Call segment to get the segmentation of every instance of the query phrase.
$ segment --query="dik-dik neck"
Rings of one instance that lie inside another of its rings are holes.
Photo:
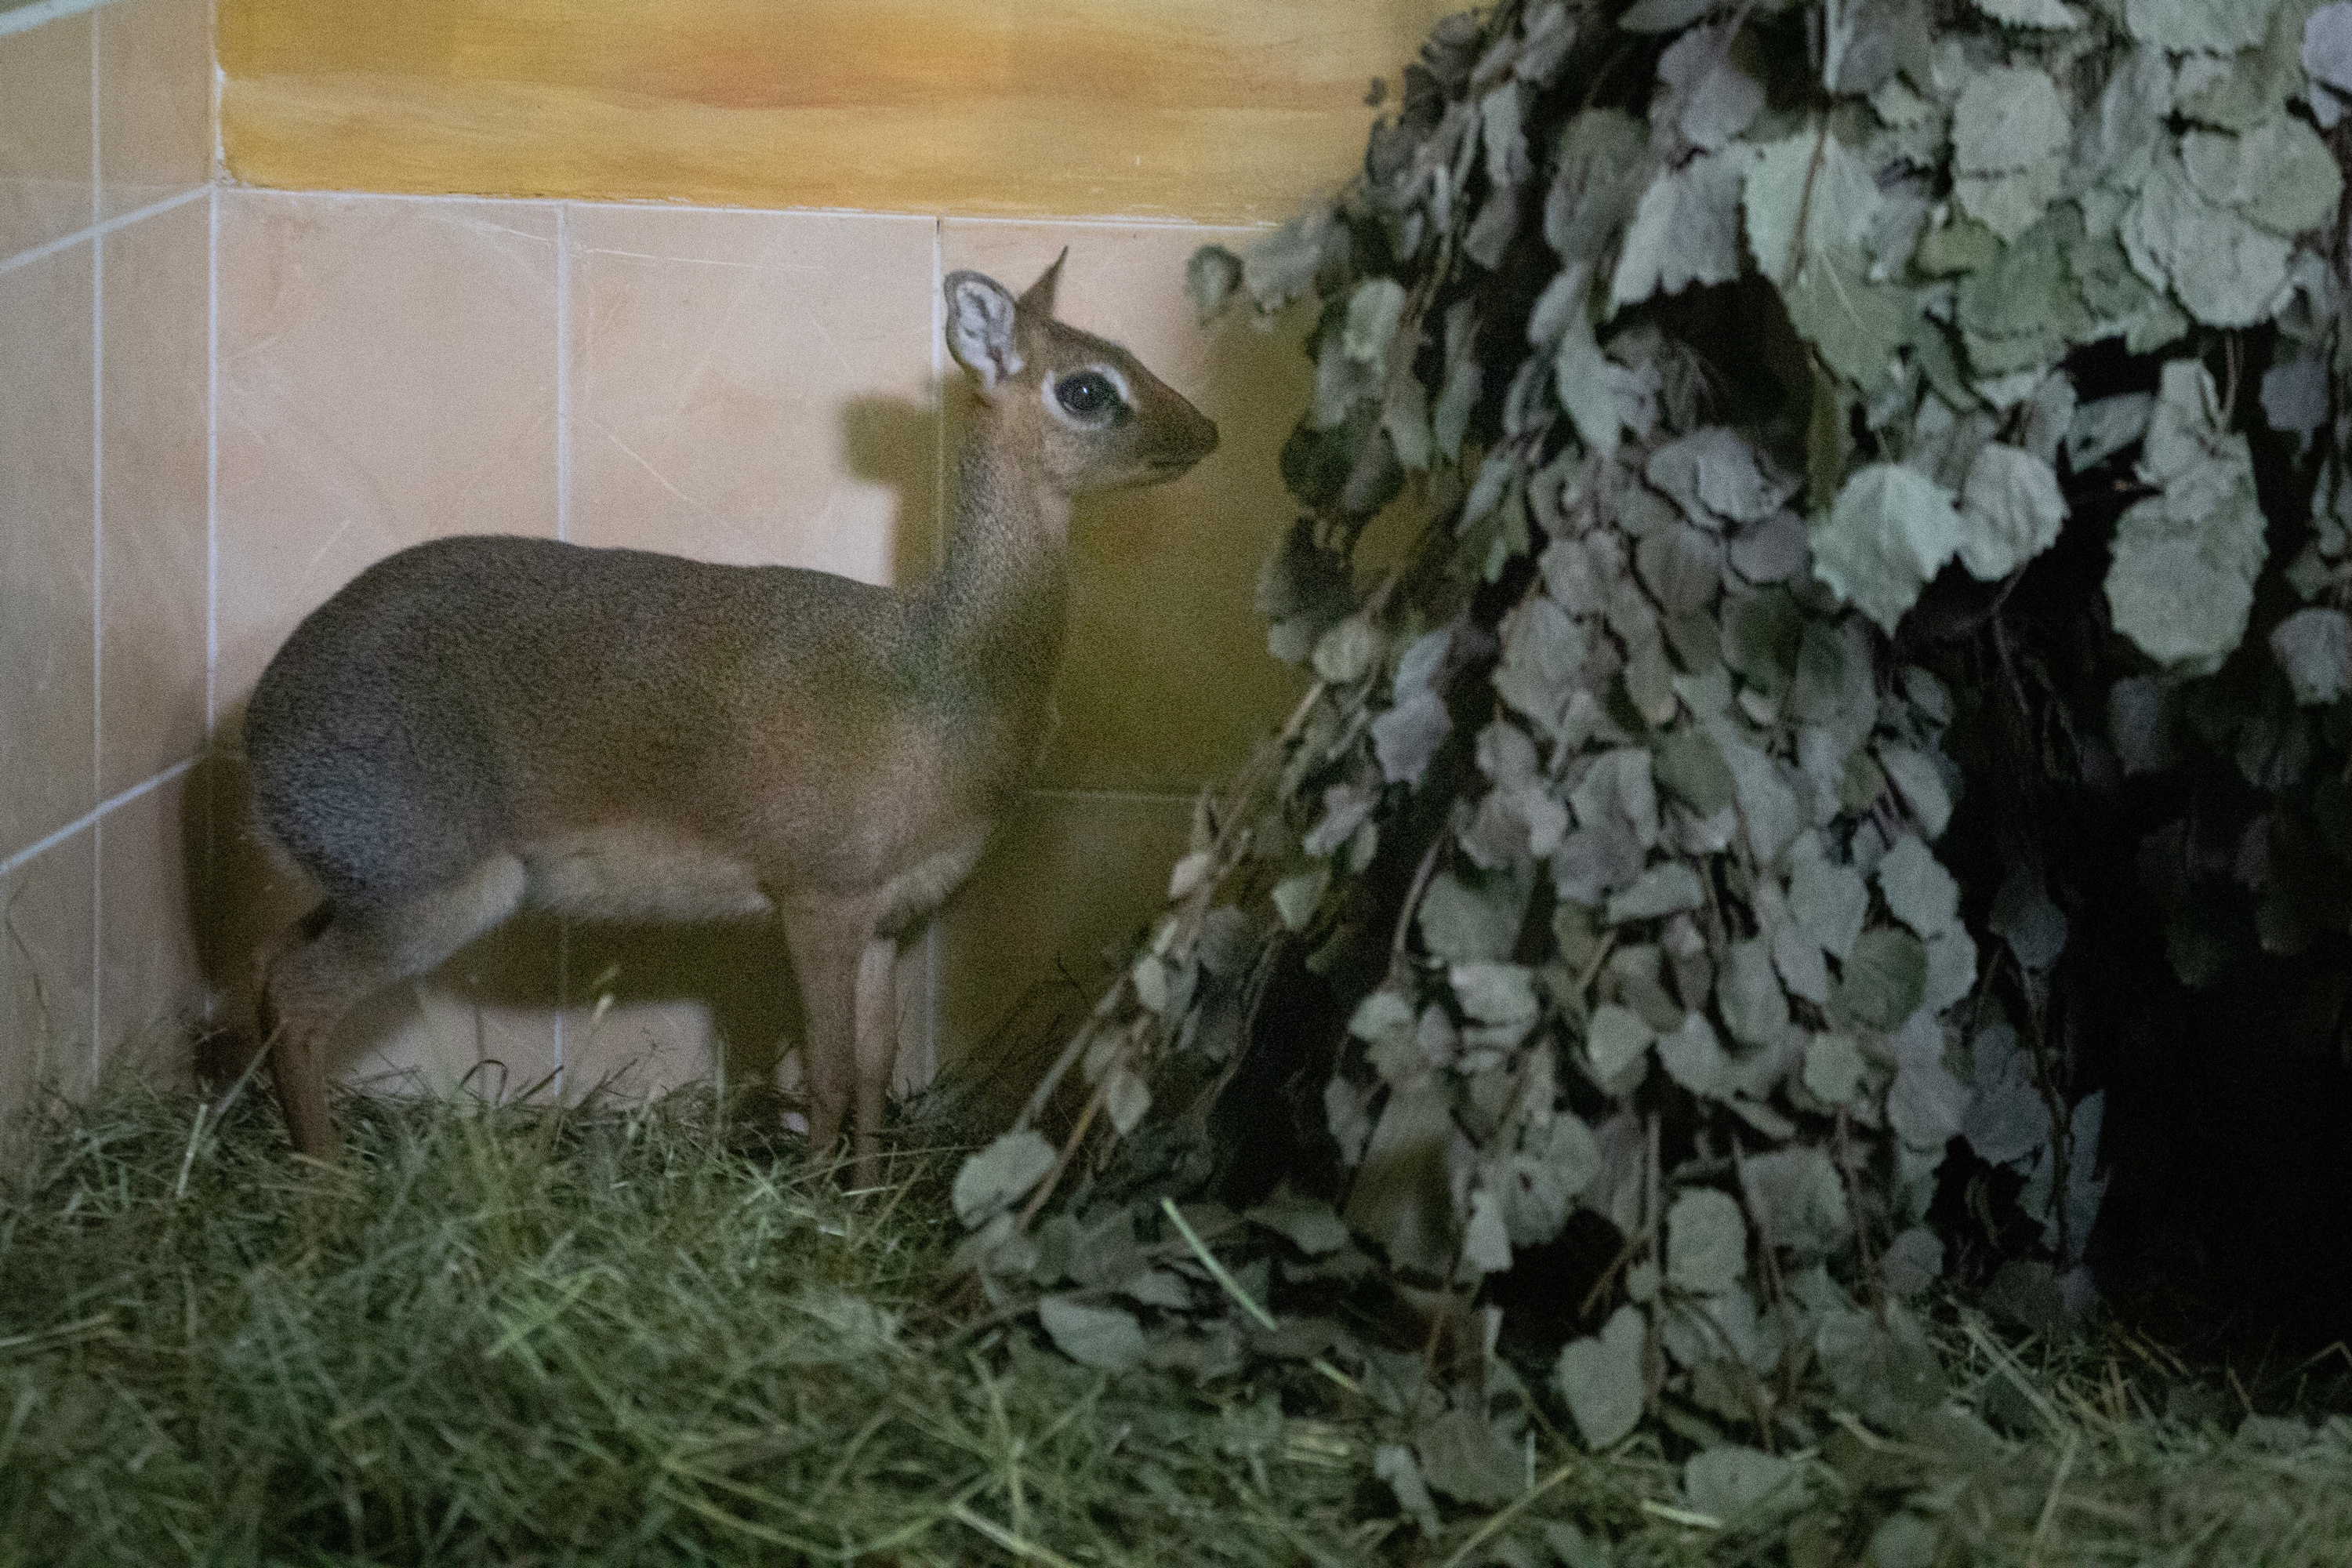
[[[974,718],[1024,728],[1040,719],[1059,662],[1066,614],[1069,499],[1047,482],[1040,467],[1005,442],[998,411],[982,404],[975,408],[957,464],[957,483],[944,563],[919,595],[914,619],[922,679],[935,695],[974,709]]]

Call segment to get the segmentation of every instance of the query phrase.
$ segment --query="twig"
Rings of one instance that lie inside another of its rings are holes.
[[[974,1510],[965,1502],[958,1501],[949,1509],[949,1515],[1016,1556],[1046,1564],[1051,1568],[1076,1568],[1070,1561],[1045,1547],[1027,1541]]]
[[[1449,835],[1442,828],[1433,837],[1416,869],[1402,902],[1392,942],[1391,957],[1402,957],[1410,933],[1414,912],[1433,875],[1436,862]]]
[[[1074,1128],[1045,1180],[1016,1219],[1015,1234],[1024,1232],[1055,1189],[1104,1103],[1113,1073],[1106,1072],[1087,1102]]]
[[[1274,1331],[1278,1326],[1276,1320],[1253,1299],[1206,1247],[1177,1208],[1171,1197],[1163,1194],[1160,1201],[1161,1210],[1173,1224],[1196,1257],[1217,1282],[1264,1329]]]
[[[1849,1110],[1842,1104],[1836,1113],[1834,1143],[1836,1162],[1846,1189],[1849,1205],[1852,1209],[1857,1251],[1869,1298],[1875,1315],[1884,1320],[1885,1292],[1871,1248],[1867,1214],[1863,1204],[1861,1186],[1853,1164]]]
[[[1440,1568],[1458,1568],[1475,1552],[1541,1496],[1568,1479],[1583,1462],[1580,1459],[1571,1459],[1494,1515],[1442,1564]]]
[[[2042,1547],[2052,1529],[2062,1491],[2077,1455],[2080,1442],[2079,1433],[2070,1433],[2060,1459],[2029,1548],[2028,1558],[2029,1568],[2039,1568]]]

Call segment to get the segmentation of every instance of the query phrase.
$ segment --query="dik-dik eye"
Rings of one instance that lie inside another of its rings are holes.
[[[1090,419],[1114,414],[1123,406],[1118,389],[1107,376],[1088,370],[1063,378],[1055,385],[1055,397],[1062,406],[1073,415]]]

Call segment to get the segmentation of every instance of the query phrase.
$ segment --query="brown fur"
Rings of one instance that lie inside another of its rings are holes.
[[[946,562],[932,582],[904,593],[798,568],[730,568],[646,552],[493,536],[438,539],[371,566],[296,628],[257,683],[245,722],[259,825],[320,884],[325,900],[263,961],[263,1019],[278,1087],[298,1148],[322,1158],[335,1152],[322,1055],[325,1039],[354,1005],[386,984],[424,972],[524,906],[603,918],[708,919],[772,910],[791,948],[809,1016],[804,1052],[814,1151],[834,1145],[854,1094],[857,1178],[870,1182],[896,1042],[890,977],[898,949],[965,879],[1029,768],[1043,731],[1065,624],[1070,496],[1176,478],[1215,446],[1215,426],[1118,348],[1053,319],[1059,261],[1018,301],[976,273],[949,277],[950,341],[980,397],[960,459],[961,490]],[[1125,388],[1124,413],[1083,418],[1055,399],[1056,385],[1092,368]]]

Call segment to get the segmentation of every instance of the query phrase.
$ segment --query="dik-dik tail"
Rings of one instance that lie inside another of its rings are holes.
[[[855,1095],[857,1175],[872,1178],[896,1040],[891,980],[897,949],[968,876],[998,816],[1021,786],[1041,735],[1064,629],[1071,496],[1175,479],[1215,447],[1216,427],[1121,348],[1054,318],[1059,260],[1019,300],[977,272],[947,277],[947,339],[978,400],[963,441],[950,548],[933,580],[905,593],[789,567],[723,567],[646,552],[505,537],[445,538],[391,556],[360,575],[296,628],[257,685],[245,726],[260,826],[317,881],[324,900],[268,966],[263,985],[275,1075],[298,1147],[331,1155],[323,1043],[356,1003],[384,984],[423,973],[526,905],[594,919],[778,918],[793,954],[808,1013],[804,1048],[814,1149],[831,1149]]]

